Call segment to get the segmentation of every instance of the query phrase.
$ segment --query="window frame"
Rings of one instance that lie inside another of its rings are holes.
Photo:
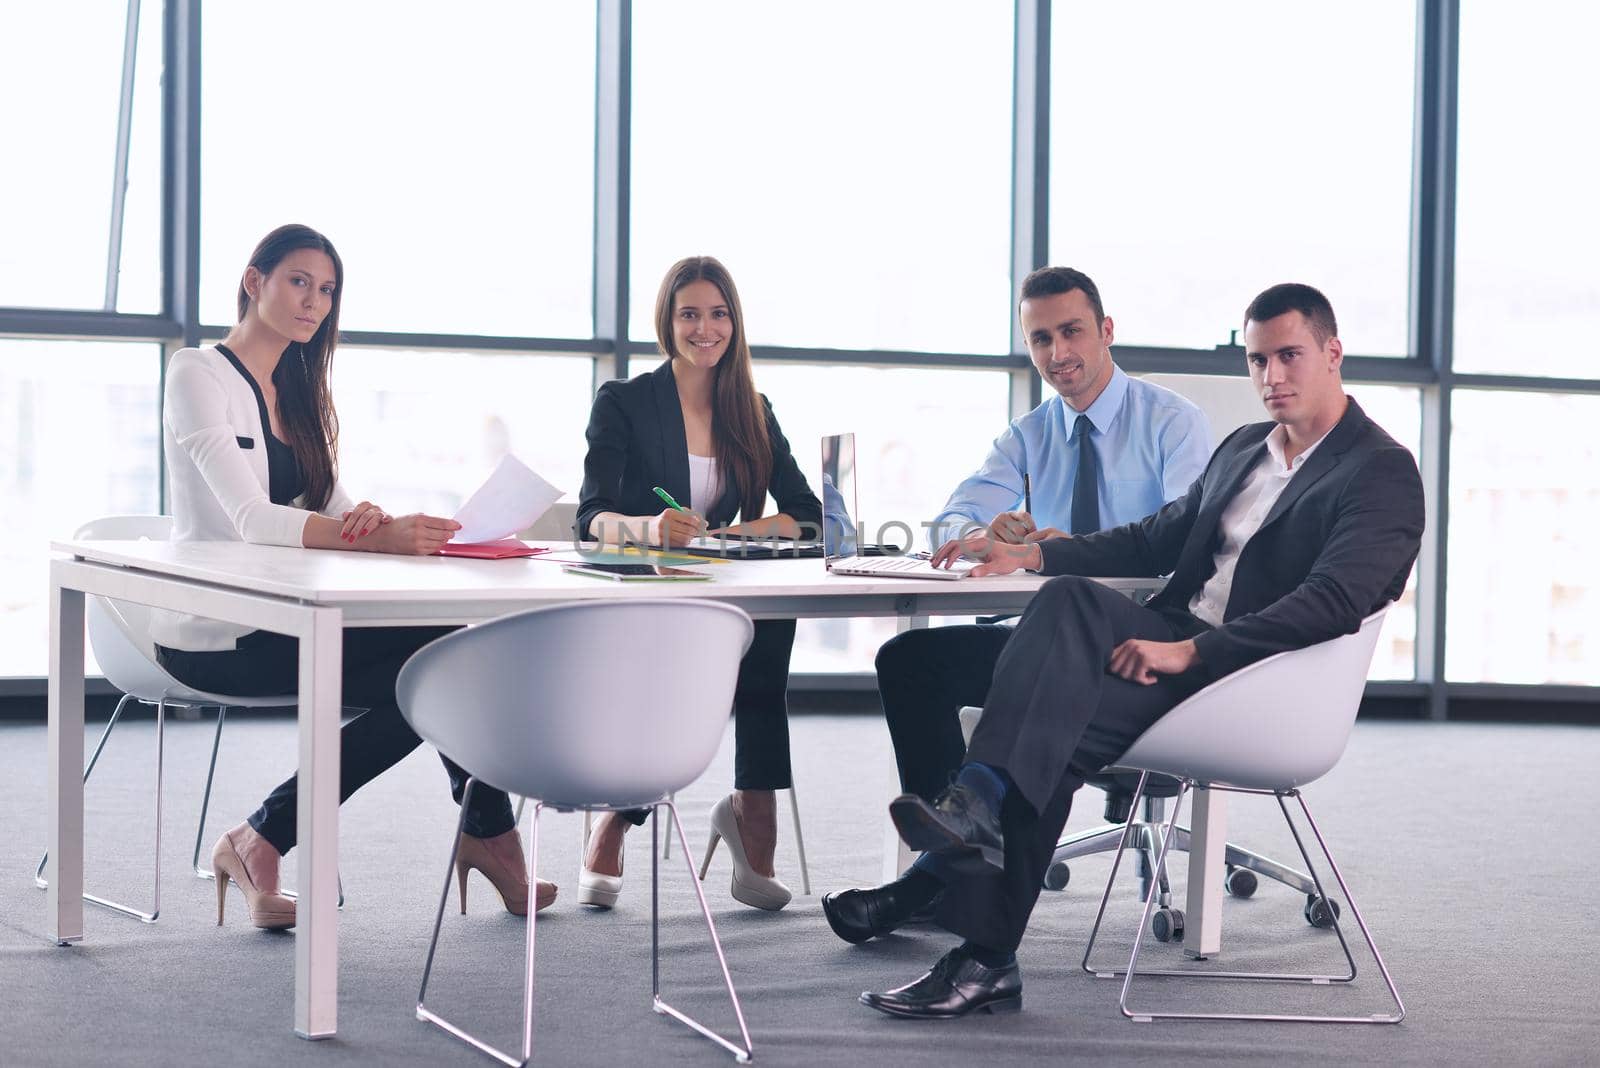
[[[1368,698],[1405,700],[1432,719],[1448,718],[1452,699],[1563,702],[1600,706],[1600,687],[1446,682],[1445,678],[1451,403],[1456,388],[1600,394],[1600,380],[1453,372],[1454,249],[1460,0],[1417,0],[1417,48],[1409,245],[1408,356],[1348,356],[1343,367],[1348,382],[1411,385],[1422,391],[1422,472],[1428,499],[1428,527],[1419,564],[1416,681],[1369,683]],[[173,351],[221,337],[226,328],[198,318],[201,40],[203,0],[167,0],[158,6],[162,22],[161,313],[0,307],[0,336],[151,341],[162,345],[162,375]],[[628,339],[632,62],[630,0],[596,0],[593,327],[589,337],[520,337],[361,331],[346,332],[344,343],[367,346],[591,355],[592,386],[642,370],[656,357],[653,344]],[[1052,0],[1015,0],[1010,228],[1012,287],[1048,254],[1051,34]],[[1012,381],[1007,413],[995,412],[996,426],[1040,403],[1041,391],[1010,305],[993,310],[1010,322],[1010,352],[1003,354],[757,346],[756,358],[872,366],[1004,369]],[[1235,344],[1192,349],[1118,345],[1117,360],[1128,372],[1238,375],[1243,350]],[[875,684],[868,673],[795,678],[795,689],[867,690]],[[0,696],[43,696],[43,678],[0,679]],[[164,464],[161,460],[162,506],[167,507]]]

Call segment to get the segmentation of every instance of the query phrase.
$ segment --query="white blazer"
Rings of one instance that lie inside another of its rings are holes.
[[[253,385],[213,346],[180,349],[168,363],[164,397],[164,446],[174,515],[172,541],[237,541],[300,547],[308,515],[305,507],[273,504],[270,499],[266,433]],[[152,637],[166,647],[192,651],[232,650],[238,638],[256,628],[160,610],[152,620]],[[337,480],[321,514],[338,518],[354,504]]]

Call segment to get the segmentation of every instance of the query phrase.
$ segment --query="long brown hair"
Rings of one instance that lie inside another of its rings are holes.
[[[335,265],[335,286],[329,311],[309,343],[292,343],[281,356],[272,377],[277,393],[278,415],[304,479],[303,502],[314,511],[326,506],[336,480],[338,420],[331,394],[331,362],[338,338],[338,322],[343,285],[343,261],[327,237],[305,225],[291,224],[278,227],[263,238],[253,252],[247,266],[256,268],[265,279],[289,253],[310,248],[326,253]],[[238,320],[244,320],[251,300],[242,280],[237,295]]]
[[[751,355],[744,328],[742,307],[730,273],[718,260],[708,255],[682,259],[670,268],[660,286],[655,307],[655,323],[658,343],[664,356],[676,359],[672,326],[676,293],[694,281],[709,281],[719,289],[731,313],[732,331],[727,351],[713,372],[713,404],[712,439],[719,464],[731,472],[739,493],[742,520],[748,521],[762,516],[773,464],[772,449],[762,402],[754,386]]]

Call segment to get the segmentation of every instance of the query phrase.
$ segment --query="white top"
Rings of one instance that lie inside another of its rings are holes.
[[[1327,436],[1321,438],[1296,457],[1292,463],[1285,463],[1286,428],[1280,424],[1271,431],[1265,440],[1266,454],[1246,479],[1237,494],[1225,509],[1218,521],[1222,539],[1215,557],[1215,572],[1191,599],[1189,609],[1193,615],[1213,627],[1222,626],[1231,590],[1231,584],[1243,547],[1258,530],[1293,476]]]
[[[169,362],[164,393],[164,448],[171,490],[174,541],[227,541],[300,547],[308,512],[302,507],[274,504],[270,501],[266,433],[253,387],[213,345],[179,350]],[[159,611],[152,621],[152,637],[163,646],[194,651],[234,649],[236,639],[254,628]],[[322,515],[341,516],[354,503],[337,482]]]
[[[704,516],[714,506],[721,495],[718,463],[714,457],[700,456],[690,453],[688,457],[690,472],[690,499],[688,507]]]

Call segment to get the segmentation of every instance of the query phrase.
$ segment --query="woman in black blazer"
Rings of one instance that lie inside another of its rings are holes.
[[[667,361],[650,374],[602,385],[592,407],[578,520],[579,536],[613,544],[628,540],[679,547],[705,531],[795,537],[820,530],[821,506],[801,472],[766,398],[755,391],[740,299],[727,269],[712,257],[692,257],[675,263],[662,282],[655,306],[656,338]],[[734,862],[732,895],[742,903],[771,910],[782,909],[792,895],[773,873],[776,826],[775,790],[791,786],[786,701],[789,662],[795,631],[794,620],[757,621],[754,639],[741,664],[735,696],[735,792],[713,807],[707,863],[719,839],[726,841]],[[620,894],[624,832],[644,819],[643,812],[602,816],[586,848],[579,902],[609,908]],[[660,486],[687,510],[665,507],[653,488]],[[769,493],[778,506],[775,515],[763,515]]]

